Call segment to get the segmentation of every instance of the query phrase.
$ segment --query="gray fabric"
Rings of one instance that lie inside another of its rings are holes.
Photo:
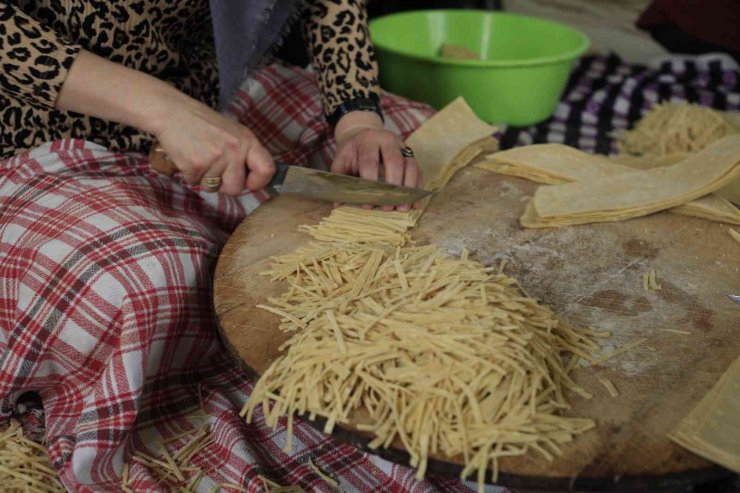
[[[251,69],[255,67],[270,48],[281,41],[285,25],[298,11],[300,0],[209,0],[213,26],[216,52],[218,61],[220,86],[219,104],[222,109],[230,100]]]

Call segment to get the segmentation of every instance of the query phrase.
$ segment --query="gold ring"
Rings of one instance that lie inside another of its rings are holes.
[[[409,147],[404,145],[401,149],[401,155],[407,158],[411,158],[415,157],[413,150]]]
[[[213,189],[217,189],[221,186],[222,182],[222,178],[220,176],[216,176],[214,177],[206,177],[202,179],[202,184],[207,187]]]

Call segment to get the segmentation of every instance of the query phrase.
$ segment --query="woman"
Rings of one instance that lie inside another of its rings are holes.
[[[385,466],[349,447],[341,446],[304,425],[297,424],[298,450],[286,456],[277,444],[284,437],[257,424],[248,428],[236,414],[251,386],[231,362],[216,338],[209,280],[220,248],[235,225],[265,198],[260,191],[274,173],[274,156],[290,162],[329,165],[333,171],[377,179],[381,164],[388,182],[416,186],[421,180],[415,161],[401,155],[401,134],[408,134],[430,113],[427,108],[388,97],[386,130],[381,117],[377,76],[362,3],[356,0],[310,0],[303,5],[287,0],[216,1],[196,0],[16,0],[0,2],[0,123],[0,421],[23,411],[17,400],[28,391],[40,394],[45,413],[46,438],[52,463],[69,491],[117,491],[124,462],[130,462],[133,489],[152,491],[164,489],[131,455],[196,425],[186,418],[198,405],[212,417],[214,442],[192,460],[207,473],[207,481],[249,484],[259,474],[306,487],[320,480],[307,465],[307,457],[360,489],[375,490],[412,481],[408,469]],[[308,72],[276,66],[256,69],[291,18],[302,18],[319,89]],[[168,178],[151,171],[145,154],[156,139],[181,173],[181,178]],[[248,70],[251,77],[241,91],[236,91]]]
[[[259,190],[268,182],[275,168],[272,157],[247,126],[233,122],[214,111],[219,83],[211,31],[215,32],[221,71],[221,103],[227,103],[245,71],[280,36],[281,24],[298,6],[289,1],[259,0],[252,6],[234,6],[232,2],[213,0],[215,25],[212,30],[208,2],[147,1],[87,2],[49,0],[38,2],[2,2],[4,40],[7,47],[2,59],[6,76],[2,81],[4,123],[1,153],[3,157],[59,137],[86,138],[118,151],[144,151],[155,136],[191,186],[204,178],[222,179],[218,187],[209,187],[234,196],[243,192],[246,169],[251,172],[245,183],[250,190]],[[413,159],[405,163],[397,137],[384,130],[379,110],[376,67],[360,2],[314,0],[307,5],[306,35],[313,62],[318,72],[326,115],[334,125],[339,148],[333,169],[338,172],[354,172],[366,178],[377,178],[380,154],[385,164],[388,182],[416,186],[420,176]],[[378,108],[378,113],[352,110]],[[262,19],[267,11],[274,19]]]

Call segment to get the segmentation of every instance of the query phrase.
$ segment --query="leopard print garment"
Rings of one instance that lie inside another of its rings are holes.
[[[333,109],[345,101],[359,97],[367,98],[370,93],[378,91],[378,73],[373,46],[370,40],[366,11],[363,0],[327,0],[319,2],[308,2],[309,17],[313,21],[304,25],[304,35],[308,41],[312,63],[316,70],[321,88],[324,108]]]
[[[0,2],[0,125],[0,157],[6,157],[49,141],[64,137],[81,138],[93,141],[116,151],[147,151],[151,143],[151,136],[133,128],[87,116],[54,109],[56,99],[76,55],[83,48],[121,64],[151,74],[171,83],[181,91],[215,108],[218,97],[218,76],[208,0],[10,0]],[[307,15],[302,16],[312,62],[318,73],[325,113],[329,114],[343,101],[356,97],[367,97],[378,92],[377,71],[367,30],[365,8],[362,0],[307,0]]]

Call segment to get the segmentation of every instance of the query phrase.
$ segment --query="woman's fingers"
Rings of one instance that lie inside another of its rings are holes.
[[[274,159],[248,128],[221,115],[201,103],[194,102],[176,110],[178,115],[168,120],[170,124],[156,136],[165,152],[169,155],[187,183],[191,185],[201,185],[204,190],[236,195],[242,193],[246,187],[254,191],[264,188],[270,181],[275,171]]]
[[[405,173],[405,161],[398,142],[395,139],[387,138],[380,142],[380,148],[382,156],[386,182],[395,185],[403,185]]]
[[[415,188],[420,188],[422,184],[421,171],[416,160],[413,156],[404,156],[402,150],[404,143],[392,133],[384,129],[363,129],[346,138],[340,145],[330,171],[339,173],[357,175],[364,179],[373,180],[381,179],[391,184]],[[399,210],[406,211],[410,210],[412,204],[398,206]],[[383,210],[393,210],[392,206],[383,206]]]
[[[357,163],[358,173],[361,178],[368,180],[377,181],[380,177],[380,169],[381,163],[380,150],[377,144],[371,141],[361,141],[357,147]],[[362,207],[370,210],[376,204],[367,204]]]
[[[255,137],[250,145],[246,155],[246,165],[249,170],[246,180],[246,185],[249,190],[254,191],[260,190],[268,185],[274,174],[276,169],[274,161],[270,154]]]
[[[385,175],[385,182],[395,185],[404,185],[405,175],[406,175],[405,160],[401,153],[399,142],[394,138],[386,138],[381,141],[380,145]],[[397,207],[400,210],[407,210],[410,208],[406,205]],[[384,206],[382,210],[393,210],[393,206]]]
[[[357,175],[354,171],[357,158],[355,150],[353,146],[344,146],[339,148],[337,152],[330,168],[330,171],[334,173],[350,175]],[[334,202],[333,206],[336,208],[342,206],[343,204],[339,202]]]
[[[365,140],[359,143],[357,155],[358,167],[359,176],[364,179],[377,181],[379,177],[380,165],[380,150],[378,144],[372,141]]]
[[[211,167],[219,160],[220,155],[216,153],[208,153],[204,152],[191,155],[182,155],[178,152],[170,154],[175,165],[179,168],[184,179],[189,185],[194,186],[198,185]]]
[[[405,165],[403,186],[414,188],[419,188],[420,186],[421,176],[419,168],[415,158],[411,157],[404,157]],[[399,210],[404,211],[409,211],[413,204],[406,204],[398,207]]]
[[[218,192],[235,196],[240,194],[243,190],[245,185],[246,173],[245,161],[246,157],[244,153],[240,152],[233,157],[228,163],[224,170],[220,170],[214,167],[213,174],[219,173],[222,180],[220,187],[218,188]]]

